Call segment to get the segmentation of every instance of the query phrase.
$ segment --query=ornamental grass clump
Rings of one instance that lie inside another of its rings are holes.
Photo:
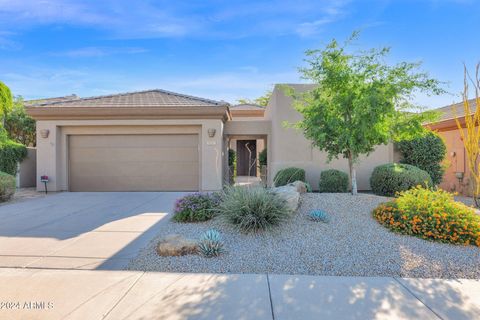
[[[200,253],[204,256],[209,258],[218,256],[224,252],[224,245],[222,241],[220,233],[214,229],[208,229],[202,236],[198,244],[198,248]]]
[[[290,217],[291,212],[288,208],[285,200],[275,193],[266,189],[259,187],[231,187],[226,189],[217,210],[219,216],[242,232],[247,233],[254,233],[270,229],[278,225]]]
[[[419,237],[425,239],[448,243],[480,246],[480,216],[476,214],[473,209],[461,203],[454,200],[454,195],[443,190],[434,190],[423,188],[419,186],[399,194],[399,197],[392,201],[380,205],[373,212],[373,217],[384,226],[396,232]]]
[[[174,210],[174,214],[172,219],[177,222],[199,222],[208,220],[212,218],[215,214],[215,208],[218,204],[220,200],[220,196],[216,193],[196,193],[185,196],[176,201]]]

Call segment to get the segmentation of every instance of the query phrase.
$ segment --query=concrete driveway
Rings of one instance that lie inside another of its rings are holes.
[[[159,225],[173,207],[174,201],[185,193],[165,192],[145,192],[115,193],[61,193],[42,198],[0,206],[0,267],[52,268],[57,269],[103,269],[116,270],[123,269],[130,259],[155,236]]]

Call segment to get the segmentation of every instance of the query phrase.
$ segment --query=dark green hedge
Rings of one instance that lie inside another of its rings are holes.
[[[15,177],[6,173],[2,172],[0,172],[0,202],[6,201],[10,199],[13,194],[15,193],[16,184]]]
[[[7,173],[11,175],[15,176],[17,172],[17,163],[21,161],[25,158],[27,154],[27,150],[25,146],[21,144],[14,142],[10,140],[0,140],[0,171]]]
[[[306,182],[305,175],[305,170],[300,168],[294,167],[290,167],[278,171],[275,176],[274,179],[274,185],[278,187],[279,186],[287,185],[288,184],[297,181],[301,181]]]
[[[411,140],[399,142],[397,145],[402,155],[402,163],[413,165],[428,172],[432,179],[433,184],[437,185],[441,183],[443,177],[444,171],[442,164],[446,154],[446,147],[444,142],[440,136],[433,132],[429,132],[424,136]]]
[[[348,192],[349,182],[349,178],[347,173],[338,170],[332,169],[330,170],[326,170],[321,172],[320,176],[319,187],[319,192],[332,193],[344,193]]]
[[[370,179],[370,184],[373,192],[378,195],[387,196],[395,196],[397,192],[405,191],[419,185],[423,187],[432,187],[432,180],[427,172],[412,165],[392,163],[379,166],[375,168]]]

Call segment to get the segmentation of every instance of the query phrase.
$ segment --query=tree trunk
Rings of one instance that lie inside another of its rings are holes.
[[[357,195],[358,192],[357,187],[356,174],[356,170],[354,166],[354,160],[351,154],[349,154],[348,160],[350,175],[350,181],[351,191],[352,195]]]

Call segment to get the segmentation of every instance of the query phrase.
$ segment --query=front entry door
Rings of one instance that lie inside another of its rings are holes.
[[[256,140],[237,140],[237,176],[257,176],[256,154],[257,156],[256,147]]]

